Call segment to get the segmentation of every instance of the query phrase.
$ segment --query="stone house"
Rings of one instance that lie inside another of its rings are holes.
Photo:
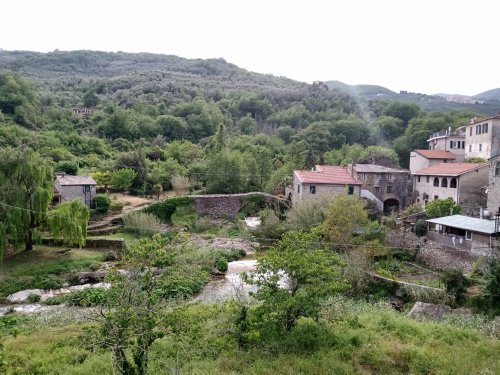
[[[54,183],[54,200],[56,203],[60,203],[78,198],[89,207],[93,207],[96,193],[96,182],[91,177],[85,176],[73,176],[62,173],[57,173]]]
[[[439,150],[415,150],[410,153],[410,173],[413,174],[418,171],[425,168],[438,164],[457,161],[458,162],[464,160],[456,160],[457,156],[453,153],[449,151]]]
[[[500,212],[500,154],[490,158],[489,181],[487,191],[486,189],[487,197],[487,215],[492,217],[495,213]]]
[[[476,255],[489,256],[494,248],[496,248],[496,235],[498,228],[493,220],[480,219],[461,215],[454,215],[444,217],[426,220],[428,224],[428,229],[427,238],[448,247],[468,251]]]
[[[463,162],[465,155],[465,143],[466,145],[465,127],[461,127],[455,130],[450,129],[434,133],[430,137],[427,141],[429,146],[429,150],[443,151],[447,151],[453,153],[456,157],[456,162]]]
[[[484,119],[476,118],[471,119],[469,124],[466,126],[465,137],[465,153],[466,157],[478,157],[487,160],[494,156],[500,154],[500,113],[499,115],[489,118]]]
[[[335,195],[345,194],[349,195],[360,196],[360,188],[362,183],[352,176],[346,168],[338,166],[323,166],[317,165],[312,171],[300,170],[294,171],[292,189],[287,192],[287,198],[293,201],[298,200],[312,198],[320,194]]]
[[[484,207],[486,203],[486,197],[485,192],[488,181],[489,168],[487,163],[442,163],[421,170],[413,174],[413,186],[414,202],[426,205],[430,200],[451,198],[463,208],[465,212],[471,215],[478,215],[481,207]]]
[[[377,165],[369,164],[352,164],[347,167],[352,176],[362,182],[361,191],[361,197],[368,199],[375,202],[380,211],[384,211],[386,213],[406,207],[407,203],[408,187],[409,171]]]

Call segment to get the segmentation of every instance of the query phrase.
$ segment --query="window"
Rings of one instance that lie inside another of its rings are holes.
[[[450,141],[450,147],[451,149],[454,148],[454,142],[452,141]]]
[[[466,240],[472,240],[472,235],[471,231],[466,231],[466,237],[465,235]]]
[[[310,186],[309,189],[310,194],[316,194],[316,186]]]
[[[348,195],[353,195],[354,193],[354,186],[348,186]]]
[[[392,186],[387,186],[387,192],[388,194],[392,193]]]
[[[428,176],[426,176],[426,182],[429,183],[430,179],[430,177]]]
[[[421,180],[421,176],[417,176],[417,182],[420,182]]]
[[[387,174],[386,177],[387,180],[390,181],[392,180],[392,174]]]
[[[480,135],[481,133],[482,127],[481,125],[477,125],[476,128],[476,135]]]
[[[376,186],[378,187],[375,187],[375,193],[377,193],[377,195],[380,191],[380,187]]]
[[[495,167],[495,176],[500,176],[500,162],[498,162]]]
[[[482,125],[482,133],[485,134],[488,132],[488,123],[486,123]]]
[[[479,144],[479,151],[482,151],[482,144]]]
[[[465,149],[465,141],[460,142],[462,143],[462,144],[461,148],[464,149]]]
[[[438,187],[439,187],[439,179],[436,177],[435,177],[433,182],[433,186]]]
[[[300,194],[301,186],[302,185],[298,185],[297,188],[297,193]]]
[[[366,174],[364,173],[360,173],[359,176],[360,180],[364,181],[365,179],[366,181]]]
[[[83,191],[84,193],[88,193],[91,192],[91,188],[90,185],[84,185],[83,187]]]
[[[441,182],[441,187],[448,187],[448,182],[447,178],[443,178]]]
[[[469,145],[469,152],[473,151],[472,150],[472,145]]]
[[[472,126],[468,129],[470,129],[470,136],[472,136],[473,127]]]
[[[456,178],[452,178],[450,182],[450,188],[457,188],[457,182]]]

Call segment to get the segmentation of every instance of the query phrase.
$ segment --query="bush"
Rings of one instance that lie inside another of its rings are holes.
[[[162,222],[167,223],[171,223],[171,217],[179,206],[186,206],[191,207],[194,203],[194,198],[190,197],[175,197],[173,198],[168,198],[162,201],[154,203],[145,208],[142,212],[150,213],[154,215],[159,218]]]
[[[215,268],[220,271],[222,272],[226,272],[228,268],[228,263],[227,259],[223,256],[218,256],[215,263]]]
[[[116,200],[112,200],[114,201],[111,201],[109,208],[110,211],[117,212],[121,212],[124,206],[124,203]]]
[[[500,308],[500,260],[492,260],[489,265],[489,271],[486,278],[487,279],[485,287],[485,298],[493,308]]]
[[[61,161],[55,165],[55,172],[63,172],[69,175],[74,175],[74,176],[78,174],[78,168],[79,170],[78,163],[75,161]]]
[[[427,224],[425,220],[418,220],[415,225],[415,234],[420,237],[425,236],[427,233]]]
[[[151,235],[160,232],[161,228],[161,223],[159,219],[154,215],[139,211],[135,211],[127,214],[122,217],[124,225],[124,229],[126,232],[135,233],[141,235]]]
[[[466,292],[466,286],[467,280],[466,280],[462,270],[456,269],[445,270],[443,277],[443,282],[446,288],[446,292],[451,295],[456,303],[459,303],[463,301],[465,290]]]
[[[41,300],[41,296],[38,294],[31,294],[27,297],[27,301],[30,303],[32,303],[39,302]]]
[[[106,301],[108,295],[108,291],[106,289],[96,288],[88,288],[63,296],[62,301],[67,303],[73,306],[88,307],[92,306],[103,305]]]
[[[107,213],[110,207],[111,203],[111,201],[108,195],[104,194],[97,194],[94,199],[95,204],[96,208],[96,211],[101,214]]]
[[[332,196],[323,194],[321,194],[311,199],[295,200],[291,209],[286,214],[286,221],[290,229],[308,231],[312,227],[319,225],[326,219],[328,208],[332,201]]]

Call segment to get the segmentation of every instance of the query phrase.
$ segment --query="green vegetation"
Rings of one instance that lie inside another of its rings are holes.
[[[426,216],[429,218],[434,218],[446,216],[459,214],[461,213],[461,209],[460,205],[456,204],[452,198],[447,198],[445,199],[437,199],[433,201],[428,203],[426,207]]]

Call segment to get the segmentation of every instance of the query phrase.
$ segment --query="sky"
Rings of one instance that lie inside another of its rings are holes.
[[[55,50],[91,50],[163,53],[189,58],[222,58],[247,70],[287,77],[304,82],[338,80],[350,84],[379,84],[395,91],[404,90],[429,94],[439,93],[474,95],[487,90],[500,87],[500,51],[499,46],[500,28],[497,19],[500,9],[500,1],[492,0],[461,1],[437,0],[252,0],[139,0],[6,0],[0,6],[0,49],[48,52]]]

